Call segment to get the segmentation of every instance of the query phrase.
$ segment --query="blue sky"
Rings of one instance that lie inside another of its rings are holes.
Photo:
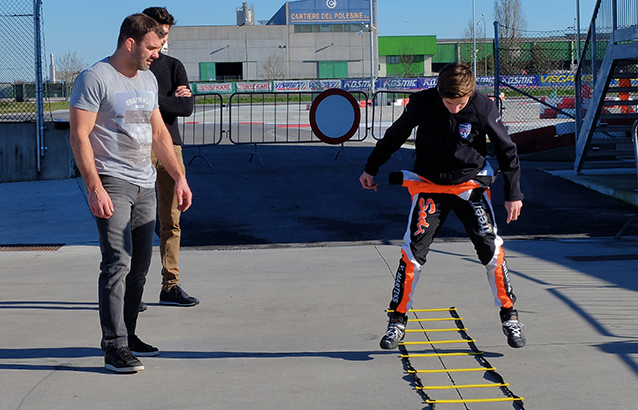
[[[159,2],[144,0],[110,0],[106,2],[97,2],[82,0],[43,0],[43,15],[45,31],[45,44],[47,55],[52,53],[58,58],[68,51],[75,52],[89,65],[113,53],[120,25],[124,18],[149,6],[166,6],[182,26],[205,25],[231,25],[236,23],[236,9],[242,5],[242,0],[166,0]],[[379,0],[378,11],[378,22],[379,35],[435,35],[440,39],[462,37],[472,17],[472,0]],[[576,12],[576,2],[580,1],[581,27],[588,26],[596,0],[521,0],[523,11],[528,25],[527,30],[538,31],[561,30],[573,25]],[[248,1],[249,5],[254,4],[255,20],[268,20],[284,4],[283,0]],[[493,8],[494,0],[475,0],[477,22],[483,13],[487,16],[487,36],[492,37]]]

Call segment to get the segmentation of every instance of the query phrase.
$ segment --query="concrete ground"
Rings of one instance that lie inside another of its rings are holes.
[[[94,223],[87,206],[80,179],[0,184],[0,372],[0,409],[343,409],[431,409],[426,400],[506,398],[506,391],[501,387],[461,388],[457,386],[495,383],[494,374],[485,371],[455,372],[450,369],[480,367],[476,356],[411,357],[408,364],[418,370],[447,370],[439,373],[419,373],[420,384],[428,387],[421,393],[399,351],[382,351],[377,344],[386,327],[385,309],[389,298],[408,204],[405,192],[384,182],[377,194],[354,188],[368,149],[347,147],[351,160],[334,156],[334,147],[299,147],[292,151],[260,146],[264,165],[246,162],[253,147],[237,147],[233,152],[214,146],[206,152],[214,168],[197,158],[186,168],[197,204],[184,215],[186,241],[180,260],[183,289],[202,300],[195,308],[160,307],[159,252],[155,252],[144,296],[150,308],[139,316],[138,335],[161,349],[159,357],[141,359],[147,369],[134,375],[118,375],[104,369],[97,312],[97,277],[100,255]],[[415,309],[455,308],[474,343],[527,409],[634,408],[638,398],[638,317],[634,313],[638,288],[638,239],[632,226],[619,240],[612,237],[635,213],[635,208],[543,171],[569,168],[559,164],[524,163],[524,187],[526,201],[520,222],[500,225],[522,322],[526,324],[527,347],[518,350],[507,346],[483,271],[468,240],[463,240],[453,219],[434,245],[415,296]],[[408,332],[406,342],[435,342],[405,347],[409,353],[472,353],[457,331]],[[521,408],[513,402],[482,402],[462,404],[437,404],[436,409],[501,409]],[[454,328],[454,321],[410,322],[410,330]],[[412,319],[448,319],[449,311],[410,313]],[[405,154],[386,167],[388,172],[409,163]]]

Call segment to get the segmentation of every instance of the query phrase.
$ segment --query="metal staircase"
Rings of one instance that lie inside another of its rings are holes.
[[[581,103],[577,105],[577,132],[575,169],[578,174],[585,168],[636,168],[638,159],[634,143],[632,139],[634,124],[638,119],[638,76],[636,68],[638,64],[638,0],[598,0],[579,63],[576,79],[577,83],[577,98]]]

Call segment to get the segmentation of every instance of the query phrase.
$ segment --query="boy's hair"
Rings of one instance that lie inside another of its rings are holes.
[[[176,21],[173,15],[172,15],[167,11],[166,7],[150,7],[145,9],[142,13],[154,19],[161,25],[167,24],[171,27],[176,24]]]
[[[145,35],[150,32],[154,32],[161,38],[165,37],[165,33],[160,25],[152,18],[144,14],[138,13],[126,17],[121,26],[117,44],[117,48],[119,48],[125,43],[128,38],[132,38],[137,43],[141,42]]]
[[[471,95],[475,92],[476,84],[476,80],[472,69],[467,65],[459,63],[450,63],[443,67],[439,73],[437,89],[440,97],[453,99]]]

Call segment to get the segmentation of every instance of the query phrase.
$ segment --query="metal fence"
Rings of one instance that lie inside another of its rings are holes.
[[[189,165],[195,158],[202,158],[210,165],[207,158],[202,153],[201,147],[226,143],[237,145],[253,145],[255,150],[250,160],[257,154],[257,146],[265,144],[316,143],[322,142],[312,131],[310,123],[310,107],[319,92],[242,92],[224,96],[218,93],[195,96],[194,110],[191,116],[179,119],[180,123],[184,146],[197,147],[199,151],[188,161]],[[367,93],[360,91],[351,91],[362,107],[361,125],[350,141],[362,141],[367,137],[369,128],[368,107],[369,103]]]
[[[556,127],[556,134],[568,134],[574,132],[575,105],[574,78],[578,56],[577,34],[575,28],[555,31],[523,31],[510,28],[495,22],[494,26],[495,36],[495,74],[499,81],[494,81],[494,95],[498,95],[504,121],[510,134],[546,127]]]
[[[229,118],[228,139],[235,144],[305,143],[322,141],[312,133],[310,123],[310,108],[314,99],[320,94],[316,92],[264,92],[260,93],[236,93],[230,96],[229,103]],[[349,141],[361,141],[365,139],[367,126],[361,127]],[[366,93],[359,91],[352,91],[353,96],[365,105],[368,98]],[[367,110],[365,110],[364,120],[367,125]]]
[[[31,1],[23,0],[0,0],[0,121],[9,122],[33,122],[44,116],[42,102],[44,90],[42,78],[44,54],[40,0]]]
[[[371,134],[374,139],[378,140],[382,138],[390,125],[399,118],[404,111],[410,97],[415,92],[379,91],[374,94],[372,109]],[[409,141],[413,141],[416,136],[416,127],[410,136]]]

